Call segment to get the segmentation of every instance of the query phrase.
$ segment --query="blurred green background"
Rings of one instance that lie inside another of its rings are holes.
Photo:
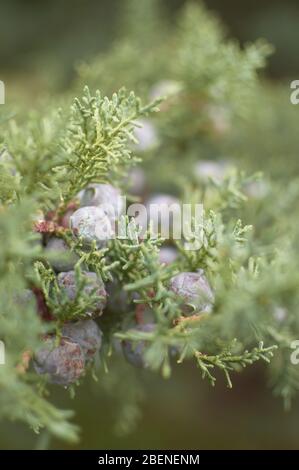
[[[257,366],[235,378],[233,391],[226,390],[224,381],[219,376],[217,389],[213,389],[201,379],[192,366],[175,369],[172,378],[166,382],[150,373],[142,373],[141,377],[146,394],[142,407],[143,414],[137,428],[126,436],[116,436],[111,429],[115,411],[115,403],[109,392],[100,394],[96,386],[86,384],[78,390],[76,400],[72,401],[64,391],[53,390],[53,398],[59,406],[76,409],[75,421],[82,426],[82,439],[77,448],[252,448],[299,448],[298,436],[299,406],[293,408],[291,412],[284,412],[281,402],[272,397],[270,390],[266,389],[263,374]],[[118,34],[123,5],[121,0],[0,0],[0,79],[6,82],[8,101],[19,93],[24,96],[39,92],[67,89],[73,78],[75,64],[107,48]],[[270,60],[267,75],[271,80],[299,78],[299,62],[297,58],[299,43],[299,0],[206,0],[207,6],[218,12],[227,25],[230,34],[244,42],[260,37],[265,37],[276,46],[276,53]],[[42,444],[25,426],[6,423],[0,425],[0,448],[32,448]],[[163,0],[167,20],[174,20],[176,10],[182,6],[183,0]],[[68,448],[64,443],[54,441],[49,443],[50,448]]]
[[[9,76],[15,78],[26,75],[34,83],[51,78],[52,85],[55,77],[55,85],[67,86],[73,74],[74,64],[82,59],[88,58],[105,49],[116,36],[121,23],[120,18],[123,13],[123,0],[42,0],[1,0],[0,31],[1,31],[0,52],[1,73],[4,78]],[[267,71],[272,77],[279,78],[299,73],[299,66],[297,56],[299,41],[299,5],[297,0],[230,0],[206,0],[205,4],[212,10],[218,12],[228,27],[231,35],[238,38],[243,42],[253,40],[258,37],[266,37],[276,48],[276,54],[271,58]],[[177,10],[184,4],[186,0],[162,0],[166,19],[172,21]]]

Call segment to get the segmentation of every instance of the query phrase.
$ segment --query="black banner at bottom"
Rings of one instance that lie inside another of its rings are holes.
[[[276,464],[281,463],[286,464],[288,458],[294,458],[293,451],[235,451],[229,450],[225,451],[199,450],[137,450],[82,450],[22,451],[0,450],[1,468],[4,468],[4,462],[11,465],[15,464],[23,466],[27,464],[52,465],[66,465],[74,467],[93,468],[107,466],[114,466],[124,469],[132,469],[138,466],[167,465],[181,465],[206,467],[216,463],[242,466],[264,462],[268,464],[273,460]]]

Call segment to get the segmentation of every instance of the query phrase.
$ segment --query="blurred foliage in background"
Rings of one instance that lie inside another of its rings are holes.
[[[81,388],[75,402],[71,402],[67,395],[56,390],[52,393],[56,405],[65,408],[75,407],[77,423],[82,426],[83,434],[78,448],[142,448],[216,448],[279,448],[298,448],[297,430],[299,407],[295,404],[291,413],[285,413],[279,401],[272,398],[270,391],[265,390],[265,382],[257,367],[235,379],[233,391],[226,391],[221,377],[217,389],[211,389],[191,368],[175,371],[170,381],[164,381],[148,372],[141,378],[146,395],[142,410],[144,414],[137,430],[125,437],[112,434],[111,427],[118,404],[112,392],[113,384],[107,385],[107,393],[102,392],[93,384]],[[48,94],[58,90],[67,92],[70,86],[81,86],[86,77],[92,81],[93,69],[79,66],[81,79],[74,83],[75,70],[82,61],[89,61],[97,54],[106,50],[123,32],[125,14],[122,0],[63,0],[46,0],[42,2],[35,0],[1,0],[0,25],[1,36],[0,47],[1,79],[7,83],[7,99],[27,98],[31,99],[38,92]],[[291,77],[299,78],[299,64],[297,60],[299,7],[297,1],[260,1],[206,0],[206,5],[220,14],[228,28],[229,34],[245,42],[262,36],[276,46],[276,53],[270,58],[265,77],[274,81],[261,91],[258,116],[240,125],[239,131],[221,142],[222,152],[233,157],[236,146],[244,167],[251,171],[264,169],[267,175],[279,176],[288,181],[290,176],[299,176],[296,107],[285,106],[289,98],[289,86],[275,88],[278,80],[287,80]],[[39,440],[24,427],[5,423],[1,428],[0,448],[29,448],[47,445],[42,434]],[[109,66],[118,68],[108,60],[98,67],[104,92],[110,92],[127,80],[131,84],[124,65],[121,76],[109,76]],[[185,3],[181,0],[161,1],[164,11],[163,23],[167,32],[168,25],[174,23],[178,9]],[[254,212],[256,229],[261,232],[261,239],[266,240],[269,234],[265,229],[265,206],[259,217],[259,206]],[[219,148],[203,138],[203,151],[208,158]],[[145,57],[140,57],[139,70],[150,80]],[[151,21],[140,21],[141,35],[146,41],[147,26]],[[266,214],[270,225],[275,217],[269,204]],[[262,124],[264,129],[262,139],[255,139]],[[67,446],[54,441],[48,445],[54,448]],[[165,146],[165,167],[170,164],[166,153],[172,151]],[[272,140],[275,129],[279,135],[279,139]],[[255,159],[255,155],[263,155],[263,160]],[[251,221],[251,211],[244,215]],[[158,177],[152,186],[161,184]],[[122,411],[131,416],[132,409]],[[134,87],[144,82],[135,80]],[[125,394],[126,371],[123,378]],[[249,114],[256,111],[249,106]],[[141,393],[136,385],[135,394]],[[142,94],[142,87],[137,91]]]
[[[0,50],[1,73],[12,72],[20,74],[29,73],[33,82],[39,77],[50,78],[52,85],[66,86],[73,75],[74,65],[77,61],[91,57],[96,53],[105,49],[116,37],[120,28],[124,2],[120,0],[53,0],[1,0],[0,29],[1,33]],[[299,39],[298,23],[299,19],[299,6],[297,0],[244,0],[240,2],[236,0],[207,0],[206,5],[220,14],[227,26],[230,34],[244,42],[263,36],[276,47],[276,53],[270,60],[267,73],[276,78],[287,77],[299,73],[299,66],[297,58]],[[166,21],[173,21],[177,10],[184,4],[186,0],[163,0]]]

